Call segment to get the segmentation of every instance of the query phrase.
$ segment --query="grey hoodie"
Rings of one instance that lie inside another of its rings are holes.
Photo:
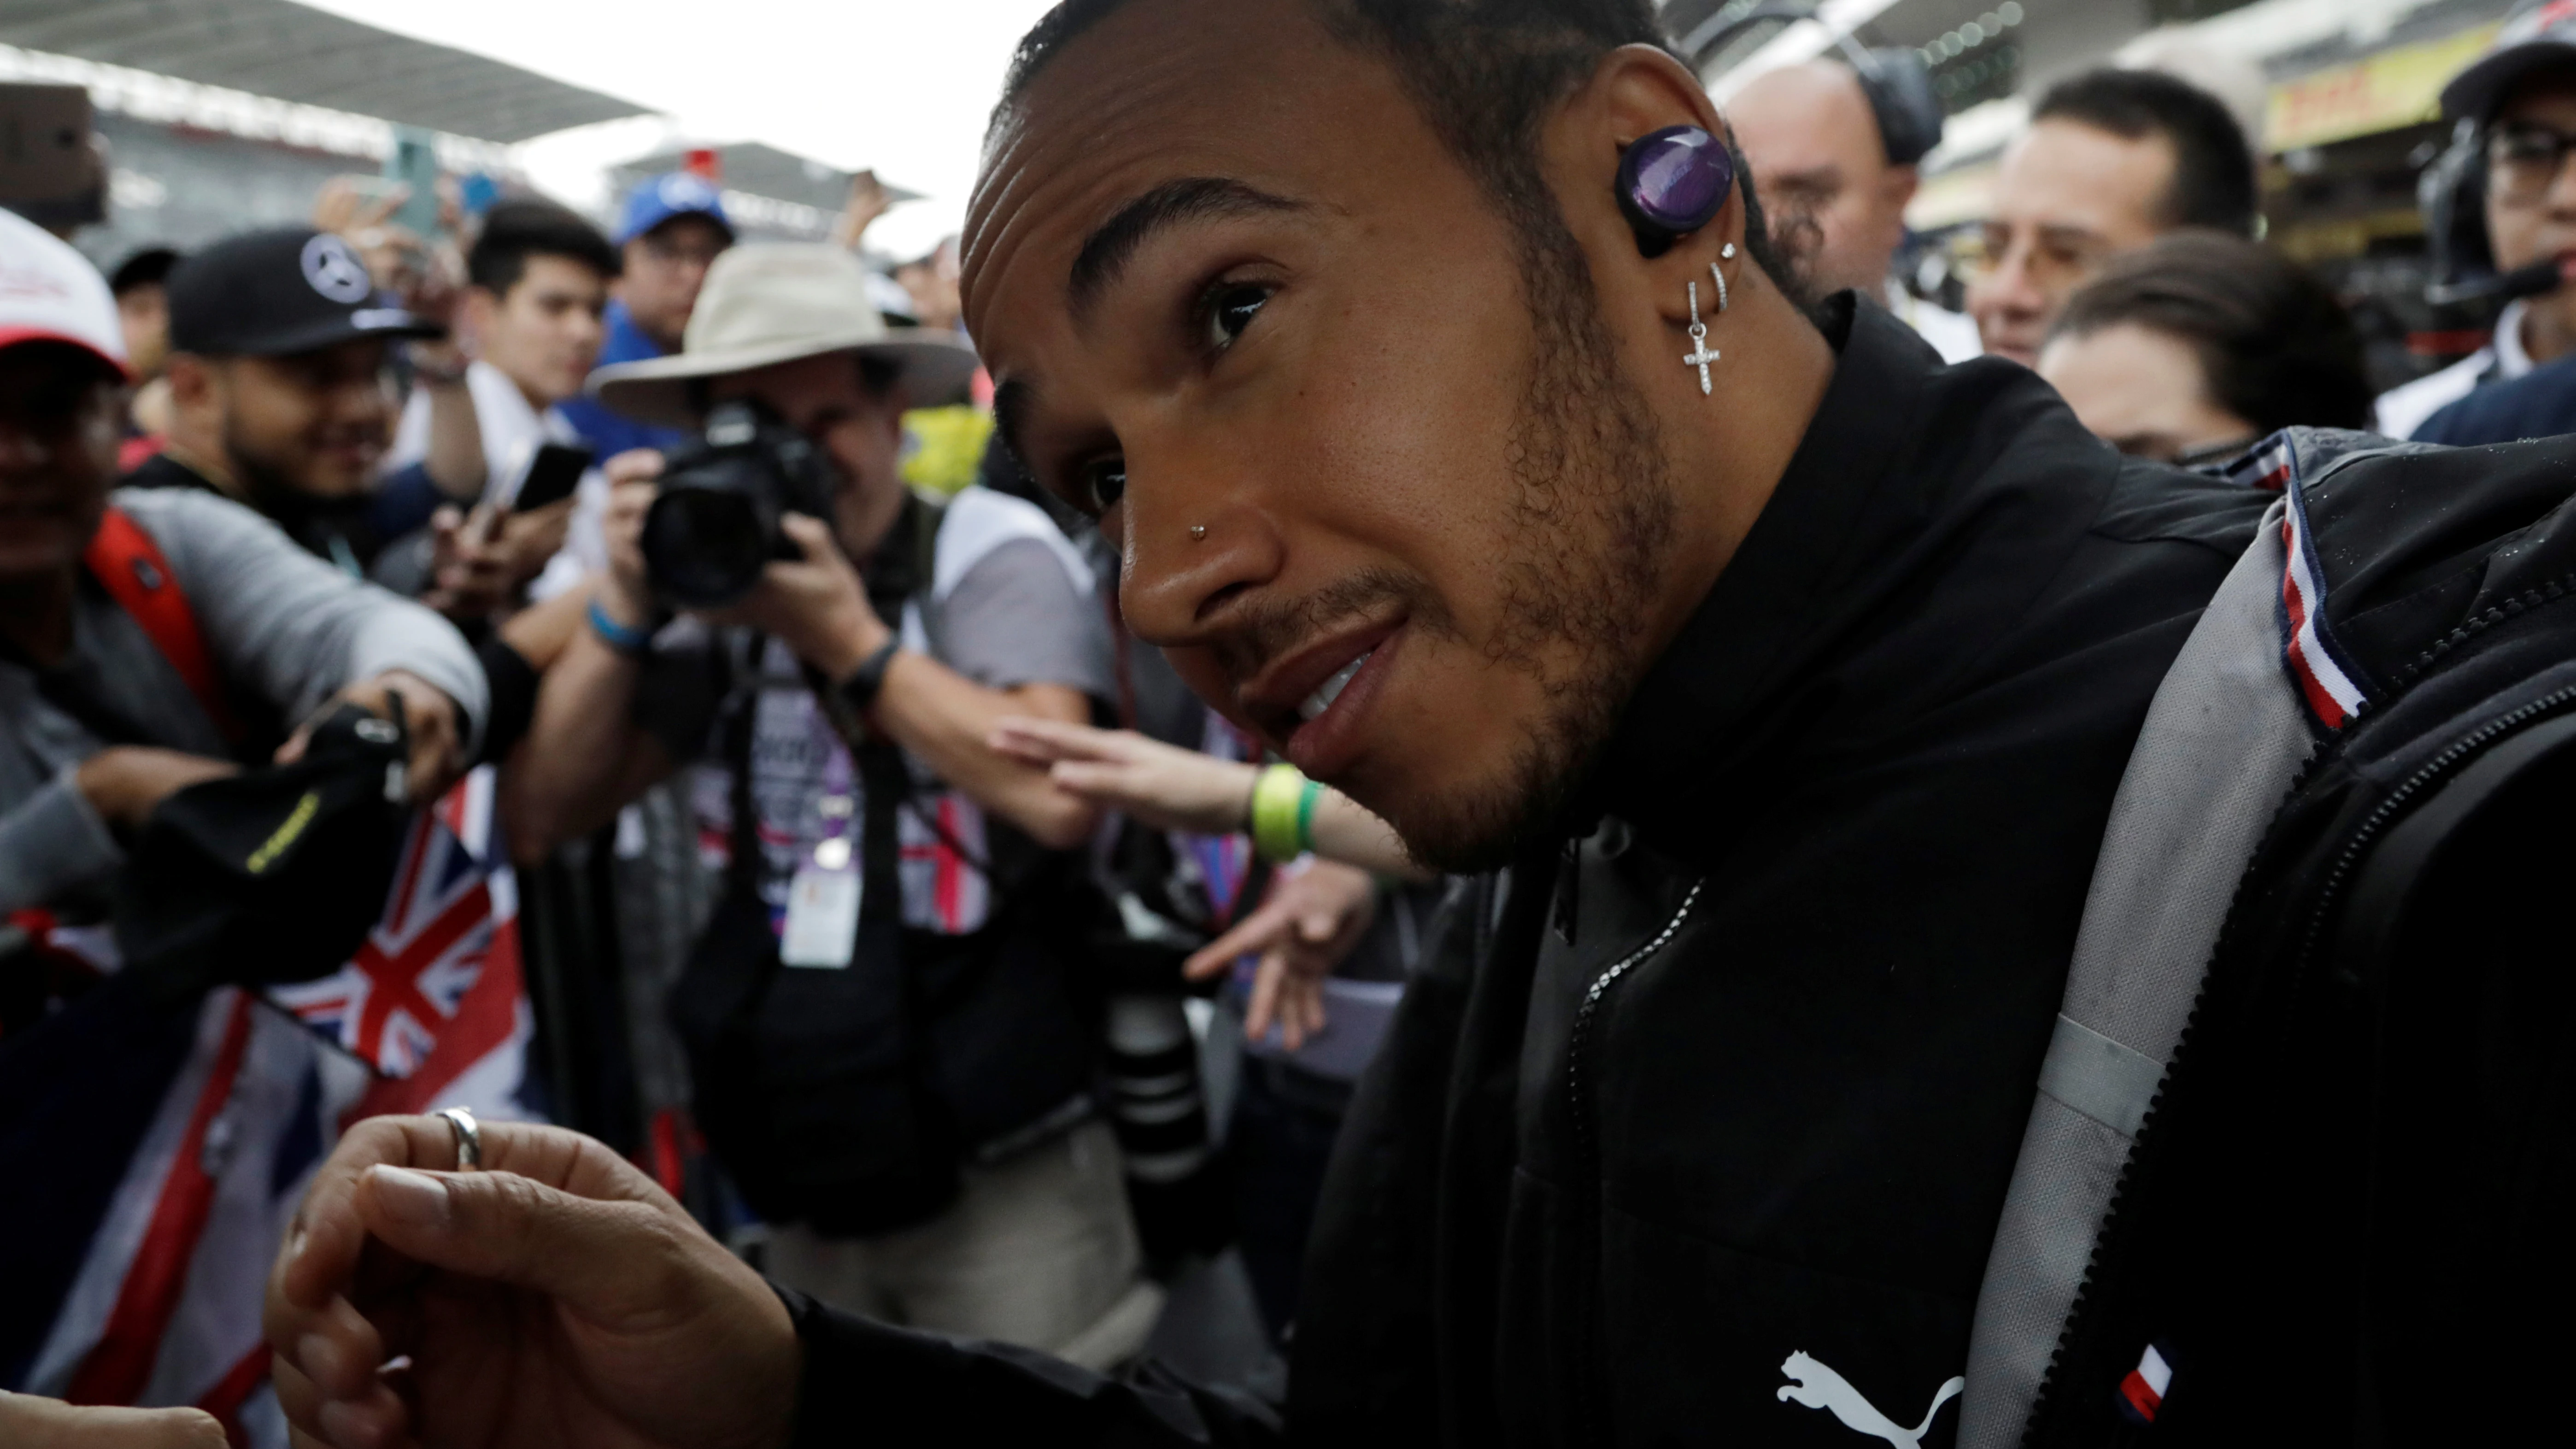
[[[470,647],[448,622],[416,603],[352,579],[304,552],[259,514],[219,496],[179,490],[120,490],[113,502],[156,541],[188,603],[217,670],[240,699],[264,702],[281,723],[297,722],[345,686],[393,670],[407,670],[441,689],[457,704],[469,747],[480,731],[489,704],[486,680]],[[107,742],[40,694],[35,671],[0,658],[0,892],[0,912],[49,905],[104,883],[124,859],[119,845],[71,779],[75,767]],[[146,744],[228,758],[234,749],[145,631],[94,583],[84,578],[75,613],[73,652],[65,667],[84,696],[149,735]]]

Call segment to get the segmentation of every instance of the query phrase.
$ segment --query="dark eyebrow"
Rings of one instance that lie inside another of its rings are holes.
[[[1070,268],[1066,295],[1078,319],[1115,281],[1143,244],[1160,230],[1188,221],[1259,213],[1305,210],[1305,205],[1227,178],[1195,177],[1167,181],[1131,200],[1086,236]]]
[[[1028,417],[1037,400],[1035,388],[1025,380],[1010,379],[1002,382],[996,390],[994,408],[996,427],[1005,448],[1032,482],[1037,482],[1036,472],[1022,441]]]

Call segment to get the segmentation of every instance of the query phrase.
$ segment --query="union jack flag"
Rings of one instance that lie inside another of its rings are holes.
[[[387,1079],[408,1079],[420,1073],[452,1031],[489,1049],[510,1034],[514,1002],[496,992],[474,992],[496,963],[515,988],[518,975],[513,878],[496,856],[492,826],[494,780],[489,770],[477,772],[416,818],[404,846],[383,918],[351,961],[331,977],[275,990],[272,997],[332,1042],[368,1063]]]
[[[168,1083],[116,1132],[100,1131],[93,1108],[102,1084],[62,1078],[2,1145],[24,1147],[51,1132],[50,1172],[58,1183],[86,1174],[96,1180],[102,1204],[87,1243],[64,1245],[76,1262],[57,1283],[0,1294],[0,1351],[0,1386],[97,1404],[195,1404],[217,1415],[237,1444],[285,1446],[286,1428],[268,1386],[269,1353],[260,1336],[261,1295],[268,1265],[309,1178],[339,1131],[367,1116],[462,1105],[490,1118],[523,1115],[517,1103],[532,1020],[521,983],[512,878],[493,837],[493,772],[481,769],[413,821],[382,919],[356,957],[331,978],[273,990],[265,1001],[235,987],[212,992],[159,1068]],[[100,1069],[130,1075],[148,1064],[121,1060]],[[0,1193],[0,1228],[10,1223],[10,1198]]]

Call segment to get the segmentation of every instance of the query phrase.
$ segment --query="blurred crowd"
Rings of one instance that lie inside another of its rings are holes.
[[[285,1442],[260,1330],[259,1284],[314,1164],[345,1125],[387,1111],[559,1122],[606,1142],[778,1284],[886,1322],[1033,1348],[1096,1371],[1238,1335],[1222,1373],[1274,1393],[1327,1157],[1451,881],[1418,864],[1376,816],[1276,759],[1122,626],[1119,543],[1033,483],[992,427],[993,389],[961,317],[957,243],[881,271],[858,250],[887,197],[863,174],[828,243],[743,241],[715,184],[682,170],[634,186],[606,225],[532,193],[443,206],[433,235],[394,222],[403,193],[354,177],[317,196],[311,223],[130,256],[105,276],[35,223],[0,218],[0,979],[0,1384],[79,1405],[196,1405],[237,1440]],[[1893,271],[1928,140],[1871,66],[1833,55],[1764,74],[1726,106],[1792,291],[1811,308],[1850,288],[1954,364],[2032,368],[2106,447],[2221,477],[2283,428],[2333,429],[2460,446],[2576,432],[2576,21],[2522,29],[2443,93],[2467,275],[2500,303],[2491,344],[2457,365],[2373,396],[2356,327],[2333,291],[2264,243],[2255,152],[2225,103],[2158,70],[2093,69],[2048,86],[2005,151],[1958,312],[1919,296]]]

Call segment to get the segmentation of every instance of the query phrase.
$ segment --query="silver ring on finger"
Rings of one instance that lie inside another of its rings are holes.
[[[479,1127],[472,1113],[464,1107],[451,1107],[434,1114],[448,1122],[453,1135],[458,1163],[457,1170],[463,1172],[479,1171],[481,1157]]]

